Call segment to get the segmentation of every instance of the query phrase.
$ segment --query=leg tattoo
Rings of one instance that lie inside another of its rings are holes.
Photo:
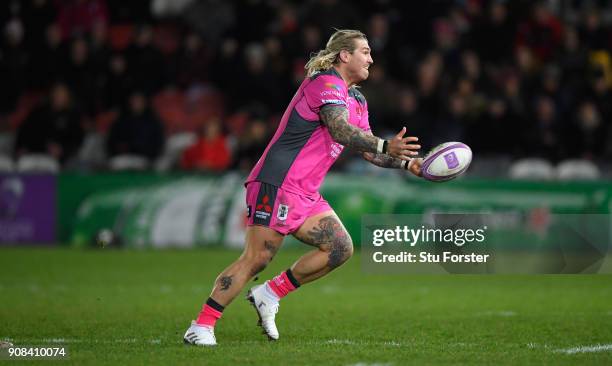
[[[279,249],[279,246],[274,244],[274,242],[270,240],[264,240],[264,247],[267,253],[268,257],[264,260],[256,265],[252,270],[251,277],[255,276],[266,268],[269,263],[273,258]]]
[[[306,237],[297,238],[307,243],[318,247],[322,250],[329,252],[327,266],[332,269],[336,268],[345,262],[352,254],[352,240],[339,221],[333,216],[328,216],[319,220],[318,226],[307,232]]]
[[[232,284],[233,276],[222,276],[219,281],[220,283],[221,289],[219,290],[224,291],[225,291],[229,289],[230,288]]]
[[[278,246],[274,245],[274,242],[272,241],[266,240],[264,243],[265,248],[271,255],[272,258],[277,252],[279,248]]]

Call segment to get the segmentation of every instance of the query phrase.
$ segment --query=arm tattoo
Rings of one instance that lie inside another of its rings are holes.
[[[381,154],[369,153],[365,152],[363,155],[364,159],[379,167],[388,168],[398,169],[402,168],[401,165],[403,160],[395,158],[385,154]]]
[[[357,151],[376,153],[379,139],[375,136],[369,135],[358,128],[348,123],[348,112],[346,108],[330,105],[324,105],[320,111],[320,118],[322,122],[328,129],[334,141]]]

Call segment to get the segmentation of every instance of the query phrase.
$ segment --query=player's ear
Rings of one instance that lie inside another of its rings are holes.
[[[340,57],[341,62],[346,63],[350,62],[349,61],[350,55],[351,54],[349,51],[345,50],[341,50],[339,54],[339,59]]]

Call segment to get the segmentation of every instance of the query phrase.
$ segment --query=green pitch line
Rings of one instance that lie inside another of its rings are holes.
[[[281,338],[277,343],[268,343],[256,325],[256,315],[241,297],[227,309],[217,328],[218,348],[206,349],[182,345],[182,335],[206,298],[216,274],[239,253],[221,249],[178,251],[132,251],[102,250],[80,251],[37,249],[0,249],[0,341],[9,341],[17,345],[67,345],[69,352],[68,364],[130,364],[153,365],[188,364],[316,365],[387,364],[553,364],[612,364],[612,275],[513,276],[423,275],[378,276],[362,274],[358,256],[323,280],[304,286],[283,300],[277,317]],[[288,267],[303,250],[280,250],[272,265],[259,276],[263,281]]]

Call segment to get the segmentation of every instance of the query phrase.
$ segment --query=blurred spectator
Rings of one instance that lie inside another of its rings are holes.
[[[411,88],[403,88],[398,93],[396,97],[392,100],[395,105],[392,115],[387,122],[388,129],[389,127],[392,133],[397,133],[404,125],[407,129],[407,135],[411,136],[415,136],[419,138],[419,142],[424,148],[431,147],[431,128],[434,122],[427,118],[422,112],[419,107],[419,102],[416,93]],[[377,122],[373,121],[374,125]]]
[[[119,115],[117,119],[111,126],[107,139],[107,156],[128,155],[137,155],[145,157],[150,161],[158,157],[164,146],[164,132],[162,124],[149,106],[149,100],[143,92],[137,91],[129,95],[128,105],[126,109]]]
[[[447,100],[448,106],[448,111],[442,114],[438,119],[435,125],[435,132],[433,145],[448,141],[461,141],[465,140],[464,132],[467,126],[468,120],[466,99],[458,93],[451,94]]]
[[[239,51],[239,44],[234,38],[229,37],[222,39],[215,53],[212,69],[216,71],[211,76],[213,81],[218,88],[228,95],[233,95],[234,90],[238,90],[240,87],[240,83],[237,77],[228,77],[228,75],[235,75],[236,71],[240,69],[241,65],[241,61]]]
[[[493,97],[489,103],[486,111],[479,117],[477,121],[468,127],[468,144],[475,150],[484,155],[488,154],[509,155],[517,153],[516,138],[510,138],[523,127],[517,124],[517,119],[511,113],[503,98],[499,97]]]
[[[549,10],[548,5],[544,1],[539,1],[533,4],[531,18],[519,26],[516,41],[517,47],[527,47],[539,61],[544,62],[550,61],[555,54],[557,47],[561,46],[563,28],[562,24],[553,13]]]
[[[167,71],[162,54],[152,43],[153,37],[153,28],[149,25],[142,25],[137,29],[134,41],[126,51],[127,69],[134,82],[135,87],[150,95],[161,89],[166,83],[166,75]]]
[[[506,3],[503,1],[491,1],[488,10],[488,15],[478,20],[472,31],[473,45],[474,49],[478,51],[484,62],[492,63],[497,65],[509,63],[512,55],[515,33],[515,26],[509,17]]]
[[[447,64],[457,61],[459,49],[458,31],[452,23],[445,18],[441,18],[436,20],[433,25],[435,48],[444,58],[444,62]]]
[[[603,154],[606,143],[607,129],[602,118],[601,114],[593,102],[587,100],[580,104],[571,127],[567,142],[572,144],[573,155],[586,159],[592,159]]]
[[[441,86],[440,88],[442,70],[444,66],[442,58],[440,54],[436,52],[432,52],[426,56],[418,66],[417,75],[417,89],[418,97],[422,111],[431,118],[437,118],[440,109],[439,107],[441,99]]]
[[[564,147],[562,143],[562,124],[554,100],[546,96],[541,96],[536,99],[532,119],[534,124],[529,128],[522,131],[525,135],[524,140],[527,144],[527,148],[530,155],[550,160],[556,162],[563,157],[562,150]]]
[[[103,131],[136,88],[151,98],[169,86],[177,88],[175,95],[187,95],[189,90],[218,90],[220,97],[195,99],[190,103],[164,108],[164,123],[174,126],[194,126],[214,115],[236,115],[236,111],[258,109],[263,116],[280,114],[304,76],[304,65],[313,51],[318,51],[334,28],[357,28],[366,31],[375,61],[368,80],[360,86],[369,103],[371,124],[396,131],[404,125],[421,139],[422,146],[449,138],[470,140],[476,154],[506,152],[519,158],[534,154],[555,159],[566,157],[574,137],[583,156],[597,160],[612,154],[612,40],[610,9],[603,1],[566,3],[493,0],[438,1],[413,3],[392,1],[354,2],[343,0],[312,0],[307,2],[190,0],[153,0],[129,2],[118,0],[13,0],[0,4],[0,130],[11,132],[27,117],[18,134],[36,118],[31,106],[59,80],[73,91],[71,113],[97,121],[96,127]],[[231,129],[248,131],[240,140],[236,167],[251,163],[245,151],[260,149],[259,142],[251,144],[243,139],[261,135],[256,119],[231,125]],[[155,156],[154,148],[142,141],[164,141],[161,126],[131,135],[142,155]],[[148,118],[128,108],[121,113],[119,127],[121,133]],[[512,125],[514,134],[508,147],[502,137],[509,135],[506,125]],[[117,153],[131,152],[121,144],[111,144]],[[117,130],[111,138],[117,140]]]
[[[127,70],[127,63],[124,56],[118,53],[111,56],[105,73],[101,75],[101,79],[99,81],[100,92],[103,103],[103,107],[109,109],[120,109],[128,98],[131,90],[134,88],[134,82]]]
[[[582,23],[579,29],[579,35],[582,43],[588,48],[592,50],[609,50],[612,46],[610,37],[611,37],[610,31],[602,25],[601,14],[595,9],[591,9],[585,13],[582,19]]]
[[[25,90],[27,77],[27,68],[29,61],[29,54],[24,44],[24,31],[23,24],[19,18],[11,18],[2,28],[2,47],[0,50],[0,76],[2,81],[0,84],[0,112],[6,112],[15,108],[18,96]]]
[[[32,51],[32,55],[29,67],[31,73],[29,83],[32,88],[37,89],[47,88],[58,79],[62,77],[66,66],[68,55],[65,43],[62,43],[61,31],[56,23],[52,23],[44,31],[45,36],[44,40],[44,44]]]
[[[186,88],[194,84],[201,84],[209,80],[209,75],[211,66],[212,58],[211,52],[200,35],[194,32],[190,32],[184,39],[180,50],[177,54],[175,83],[182,88]]]
[[[149,23],[151,20],[151,5],[149,1],[136,1],[114,0],[107,0],[109,13],[110,23],[114,24],[127,23],[134,23],[138,24],[143,23]]]
[[[222,135],[220,121],[216,119],[212,119],[202,126],[196,143],[184,151],[180,163],[182,169],[189,170],[211,171],[216,172],[227,170],[231,162],[231,154],[226,136]]]
[[[74,36],[84,36],[90,32],[96,23],[100,22],[105,24],[108,23],[108,9],[104,0],[64,0],[58,2],[58,22],[64,38],[70,38]]]
[[[363,23],[361,22],[355,6],[350,2],[345,0],[315,0],[307,3],[304,10],[304,17],[307,23],[314,24],[320,29],[327,33],[331,33],[333,27],[349,29],[354,28],[363,28]]]
[[[102,22],[96,22],[93,26],[90,36],[89,51],[90,58],[92,62],[92,66],[97,76],[105,70],[111,54],[111,50],[108,41],[108,28],[106,24]]]
[[[368,96],[367,101],[370,121],[374,123],[379,128],[387,128],[392,130],[396,129],[392,121],[389,121],[389,115],[394,108],[396,91],[395,85],[386,78],[386,69],[379,63],[375,63],[369,67],[369,77],[366,84],[365,82],[362,90],[363,94]],[[400,127],[395,132],[399,131]]]
[[[67,64],[65,65],[63,77],[77,96],[79,103],[85,113],[92,114],[94,110],[95,98],[96,75],[95,70],[89,56],[89,44],[82,38],[75,38],[71,45],[70,54]]]
[[[272,71],[268,62],[266,51],[262,44],[258,43],[248,44],[244,51],[244,66],[240,69],[244,70],[239,87],[234,92],[235,102],[235,106],[240,107],[255,103],[259,103],[265,106],[275,106],[289,101],[290,95],[286,94],[282,83]]]
[[[564,34],[563,44],[557,56],[557,63],[561,69],[563,87],[569,91],[582,89],[587,70],[588,60],[587,50],[581,42],[575,29],[571,27],[567,27]]]
[[[48,27],[55,21],[56,15],[56,11],[53,0],[31,0],[29,1],[23,1],[22,3],[24,7],[23,12],[23,16],[24,26],[27,31],[25,35],[29,50],[35,50],[43,46],[46,42],[45,37],[45,33]]]
[[[270,138],[268,129],[266,123],[260,119],[254,119],[249,122],[247,131],[241,137],[238,143],[238,150],[236,158],[238,168],[244,172],[249,172],[257,162],[265,150]]]
[[[52,87],[49,97],[49,101],[40,107],[33,110],[23,123],[18,127],[15,145],[15,153],[17,157],[27,153],[44,153],[49,154],[63,163],[75,156],[82,143],[84,135],[81,115],[72,100],[71,92],[67,85],[59,83]]]

